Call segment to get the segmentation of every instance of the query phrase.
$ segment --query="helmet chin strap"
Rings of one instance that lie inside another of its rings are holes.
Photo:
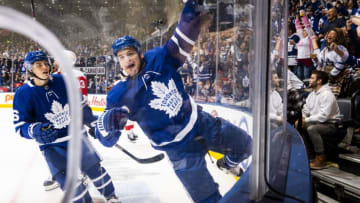
[[[40,80],[45,81],[49,79],[50,78],[45,79],[41,78],[34,73],[32,72],[30,72],[31,75],[36,78]]]

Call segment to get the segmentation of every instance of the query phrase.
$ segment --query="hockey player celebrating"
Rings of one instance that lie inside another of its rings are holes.
[[[82,96],[82,105],[86,105],[87,103],[88,93],[87,84],[87,80],[85,76],[81,71],[75,69],[71,69],[78,80],[79,84],[79,88],[81,92]],[[55,177],[50,177],[50,178],[44,181],[43,186],[44,186],[46,191],[49,191],[55,189],[60,185],[56,182]],[[94,118],[95,118],[90,108],[85,107],[87,112],[86,115],[91,119],[89,120],[94,120],[94,122],[90,123],[89,130],[88,129],[89,135],[94,136],[95,131],[94,133],[95,122]],[[77,58],[75,53],[69,50],[65,50],[63,51],[64,55],[65,55],[71,59],[72,65],[75,65],[76,61],[76,57]],[[55,58],[53,65],[53,70],[57,70],[53,73],[57,74],[61,74],[62,70],[59,66],[58,60],[56,59]]]
[[[185,4],[180,21],[173,36],[163,46],[155,48],[143,54],[140,49],[140,44],[133,37],[125,36],[115,40],[112,46],[114,54],[117,58],[127,77],[126,81],[120,82],[110,90],[107,96],[107,106],[103,114],[99,116],[96,129],[96,136],[103,145],[110,147],[116,144],[126,123],[127,119],[136,121],[151,141],[153,147],[166,152],[173,166],[175,172],[194,202],[217,202],[221,197],[218,188],[207,168],[205,158],[207,151],[211,150],[225,154],[225,165],[229,168],[234,167],[251,154],[252,146],[252,140],[246,132],[220,117],[215,118],[202,110],[201,106],[197,105],[185,91],[181,78],[176,69],[182,65],[189,54],[199,34],[201,27],[210,19],[202,5],[202,0],[188,0]]]
[[[39,145],[40,149],[43,153],[52,175],[60,185],[61,189],[64,189],[66,176],[67,150],[67,146],[69,138],[68,131],[68,127],[70,123],[70,114],[68,100],[65,83],[62,75],[58,74],[51,76],[48,63],[48,58],[43,51],[27,52],[24,60],[24,64],[29,72],[31,80],[17,90],[14,97],[13,107],[14,117],[14,124],[16,133],[25,138],[30,139],[34,139]],[[111,178],[105,169],[101,166],[99,157],[92,146],[87,142],[83,141],[82,150],[81,171],[88,176],[99,191],[110,202],[120,202],[116,196]],[[73,198],[73,202],[90,202],[92,201],[86,186],[83,182],[79,181]],[[88,115],[88,104],[83,104],[83,115],[84,124],[89,125],[95,118]]]

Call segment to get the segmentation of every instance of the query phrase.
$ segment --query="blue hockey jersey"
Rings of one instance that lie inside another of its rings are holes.
[[[125,106],[130,110],[129,119],[138,122],[143,131],[151,139],[153,148],[162,149],[182,146],[196,134],[198,115],[197,105],[186,92],[180,76],[177,70],[189,56],[192,48],[200,32],[200,27],[204,21],[200,16],[201,9],[194,0],[190,0],[185,4],[180,21],[173,35],[170,40],[166,42],[164,46],[155,48],[145,53],[144,58],[145,65],[137,76],[118,83],[108,94],[107,99],[107,105],[106,109]]]
[[[34,126],[39,123],[48,122],[59,132],[58,137],[52,144],[39,144],[42,151],[44,149],[49,145],[57,144],[62,145],[66,145],[68,140],[70,139],[68,135],[68,127],[70,123],[70,109],[64,80],[62,75],[53,75],[46,86],[35,86],[30,80],[28,82],[17,90],[14,97],[13,107],[14,119],[14,124],[16,133],[25,138],[32,139],[33,129]],[[83,104],[88,108],[87,104]],[[96,120],[94,116],[93,120]]]

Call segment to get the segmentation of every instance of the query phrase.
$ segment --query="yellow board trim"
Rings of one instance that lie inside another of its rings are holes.
[[[0,104],[0,108],[12,108],[13,106],[13,104]]]
[[[92,111],[103,112],[105,108],[103,107],[91,107]]]
[[[211,151],[209,151],[210,156],[217,160],[222,158],[225,156],[222,154],[217,152]],[[237,180],[239,180],[239,177],[235,176],[233,177]]]
[[[216,159],[217,160],[222,158],[225,156],[223,154],[212,151],[209,151],[210,156]]]

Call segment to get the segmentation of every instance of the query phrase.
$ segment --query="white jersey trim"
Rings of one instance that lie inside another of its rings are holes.
[[[111,183],[112,181],[110,178],[106,183],[98,187],[95,188],[99,190],[102,189]]]
[[[29,79],[26,83],[28,85],[30,86],[28,87],[34,87],[34,86]]]
[[[166,145],[171,143],[178,142],[184,139],[187,134],[192,130],[197,120],[198,116],[197,108],[197,104],[195,103],[191,97],[189,97],[192,109],[192,112],[188,123],[175,137],[172,141],[163,142],[159,144],[154,143],[156,142],[151,141],[151,143],[153,146],[162,147]]]
[[[56,139],[54,142],[48,143],[50,144],[61,143],[62,142],[69,141],[70,140],[70,136],[66,136],[64,137]],[[39,146],[46,145],[44,144],[39,144]]]
[[[88,192],[88,188],[86,187],[84,191],[79,195],[73,198],[72,201],[74,202],[84,197],[87,192]]]
[[[15,127],[16,128],[21,126],[27,123],[23,121],[20,122],[14,125]]]
[[[180,46],[178,40],[174,35],[173,37],[172,35],[171,40],[175,42],[174,43],[178,46],[180,54],[187,58],[191,57],[190,56],[190,54],[183,50]]]
[[[109,173],[106,172],[102,174],[98,177],[94,179],[92,179],[92,182],[96,182],[104,177]]]

